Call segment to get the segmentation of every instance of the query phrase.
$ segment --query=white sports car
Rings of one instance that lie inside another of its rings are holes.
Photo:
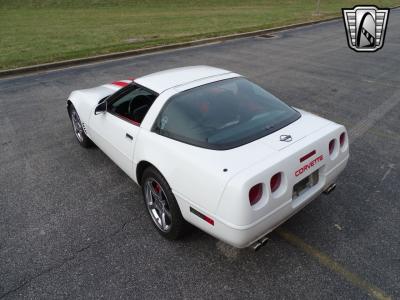
[[[76,138],[82,146],[87,147],[94,143],[112,159],[130,178],[141,186],[147,211],[159,233],[170,240],[181,236],[190,223],[217,238],[237,247],[260,246],[266,239],[266,235],[323,192],[328,192],[334,188],[336,179],[346,166],[349,156],[349,145],[345,127],[307,112],[290,107],[263,89],[242,76],[226,70],[205,66],[194,66],[163,71],[132,80],[123,80],[93,88],[71,92],[67,105]]]

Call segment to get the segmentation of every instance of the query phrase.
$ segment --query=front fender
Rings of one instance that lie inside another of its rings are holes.
[[[100,87],[82,90],[78,90],[74,91],[69,95],[68,99],[72,104],[76,110],[85,128],[88,123],[89,124],[90,117],[98,103],[102,99],[114,93],[116,91],[101,85]]]

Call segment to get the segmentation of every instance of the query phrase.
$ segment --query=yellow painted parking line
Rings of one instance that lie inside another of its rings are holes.
[[[319,263],[323,265],[346,279],[349,282],[355,286],[367,292],[371,296],[377,299],[382,300],[387,300],[392,298],[383,292],[383,291],[369,283],[364,280],[357,275],[349,271],[344,267],[332,259],[327,255],[309,245],[297,236],[282,228],[277,228],[276,233],[281,237],[293,245],[299,248],[319,261]]]

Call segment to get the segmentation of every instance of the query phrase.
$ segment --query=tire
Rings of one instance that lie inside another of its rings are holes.
[[[74,133],[75,136],[79,143],[82,147],[87,148],[92,147],[93,143],[85,133],[81,122],[78,114],[75,108],[71,103],[68,108],[69,115],[72,125]]]
[[[144,172],[141,181],[142,192],[146,208],[153,224],[159,233],[165,238],[169,240],[176,240],[182,237],[187,232],[188,224],[183,218],[179,206],[167,182],[160,172],[153,167],[148,167]]]

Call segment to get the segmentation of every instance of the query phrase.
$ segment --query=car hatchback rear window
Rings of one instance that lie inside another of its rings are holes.
[[[168,100],[157,119],[153,129],[160,134],[185,143],[210,149],[223,150],[234,148],[250,142],[265,136],[284,127],[298,119],[301,115],[297,111],[290,107],[262,88],[244,78],[240,77],[216,82],[197,87],[180,93]]]

